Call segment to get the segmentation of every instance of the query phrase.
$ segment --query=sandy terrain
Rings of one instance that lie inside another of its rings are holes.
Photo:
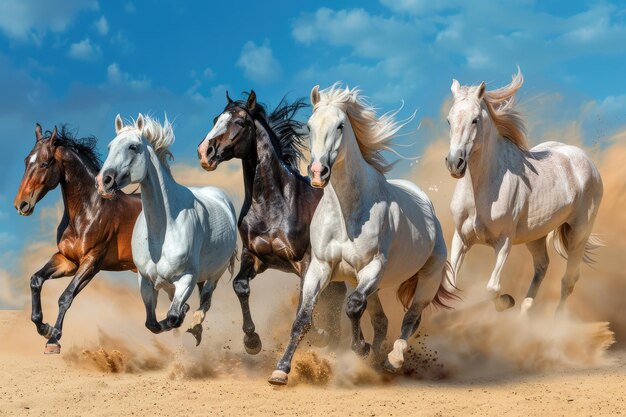
[[[356,415],[360,416],[391,415],[565,415],[614,415],[626,412],[624,384],[626,377],[626,353],[619,351],[610,352],[602,364],[581,369],[550,370],[543,372],[507,372],[501,375],[448,377],[431,375],[422,380],[405,377],[388,378],[360,362],[358,370],[344,371],[339,377],[301,376],[295,380],[293,385],[277,389],[266,383],[265,379],[271,370],[276,353],[268,352],[254,358],[246,358],[244,354],[223,352],[201,357],[206,363],[206,367],[185,363],[180,352],[173,351],[163,345],[159,355],[135,357],[122,342],[118,351],[105,347],[119,342],[101,334],[99,344],[105,346],[103,350],[66,348],[62,355],[43,356],[41,341],[24,322],[28,317],[24,312],[2,311],[0,317],[0,416],[29,415],[178,415]],[[299,364],[310,365],[317,357],[303,355]],[[16,349],[12,338],[19,339],[23,349]],[[320,364],[312,366],[313,372],[320,372]],[[134,351],[143,349],[134,345]]]

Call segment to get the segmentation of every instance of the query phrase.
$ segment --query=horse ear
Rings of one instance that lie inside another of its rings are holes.
[[[310,96],[310,98],[311,104],[314,106],[320,101],[319,86],[320,85],[315,85],[311,91]]]
[[[135,124],[137,129],[141,131],[143,130],[145,122],[143,115],[140,112],[136,120]]]
[[[119,114],[118,113],[115,119],[115,126],[116,134],[120,134],[119,133],[123,127],[123,122]]]
[[[481,83],[478,88],[477,94],[477,98],[481,101],[484,96],[486,87],[485,82],[481,82]]]
[[[50,138],[48,142],[51,147],[55,147],[56,146],[57,132],[57,127],[55,126],[51,134]]]
[[[256,94],[254,90],[251,90],[247,100],[247,106],[248,110],[252,112],[256,107],[257,102],[256,99]]]
[[[230,97],[227,89],[226,91],[226,96],[228,103],[228,104],[232,104],[233,102],[233,101]]]
[[[460,83],[455,79],[453,79],[452,84],[450,88],[453,95],[457,95],[460,89]]]
[[[36,123],[35,131],[36,139],[37,142],[41,141],[42,137],[43,137],[42,132],[42,128],[40,124],[38,123]]]

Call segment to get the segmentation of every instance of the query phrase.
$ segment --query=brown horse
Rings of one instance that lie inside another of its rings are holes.
[[[43,267],[32,276],[30,284],[32,295],[32,320],[36,326],[38,333],[48,339],[44,353],[60,353],[60,339],[65,315],[73,300],[100,270],[118,271],[135,270],[131,252],[131,240],[134,223],[142,207],[139,195],[127,195],[119,191],[112,200],[102,199],[96,191],[95,177],[100,169],[101,162],[95,150],[96,138],[75,139],[64,125],[59,132],[56,128],[44,135],[38,123],[35,130],[36,140],[34,147],[25,159],[25,172],[14,202],[18,213],[25,216],[31,215],[37,202],[60,183],[64,204],[64,212],[57,231],[57,251]],[[41,289],[45,281],[71,275],[75,275],[59,299],[59,311],[55,327],[43,322],[41,302]]]

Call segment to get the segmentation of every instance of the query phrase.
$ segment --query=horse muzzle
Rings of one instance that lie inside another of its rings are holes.
[[[458,179],[462,178],[465,174],[467,166],[467,162],[464,156],[459,150],[455,152],[451,152],[446,156],[445,160],[446,166],[450,173],[453,178]]]
[[[18,213],[23,216],[29,216],[33,213],[35,206],[35,200],[31,198],[31,199],[19,201],[20,202],[16,201],[14,205]]]
[[[316,188],[324,188],[328,183],[330,176],[330,169],[327,165],[322,163],[318,161],[315,161],[308,166],[309,177],[311,182],[311,185]]]
[[[96,188],[99,194],[104,198],[109,199],[113,198],[114,194],[117,189],[114,172],[107,170],[106,172],[98,174],[95,179],[96,181]]]

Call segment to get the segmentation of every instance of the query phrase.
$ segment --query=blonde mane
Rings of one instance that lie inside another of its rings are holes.
[[[366,162],[383,174],[389,171],[394,163],[388,163],[381,152],[386,150],[396,153],[393,147],[393,140],[400,129],[413,119],[412,117],[404,121],[396,121],[395,117],[399,110],[388,112],[377,118],[376,110],[366,99],[358,88],[341,88],[340,83],[335,83],[330,87],[319,92],[320,100],[314,105],[314,110],[322,105],[332,105],[338,107],[347,114],[363,157]]]
[[[143,115],[144,125],[141,134],[153,147],[157,156],[162,164],[169,169],[169,160],[174,159],[169,149],[175,139],[173,128],[166,115],[162,126],[159,120],[150,116]]]
[[[522,86],[524,81],[523,76],[519,68],[517,74],[513,76],[510,84],[495,90],[485,92],[483,99],[486,108],[499,134],[523,150],[528,150],[529,147],[526,135],[526,129],[524,121],[521,115],[515,108],[515,95]]]

